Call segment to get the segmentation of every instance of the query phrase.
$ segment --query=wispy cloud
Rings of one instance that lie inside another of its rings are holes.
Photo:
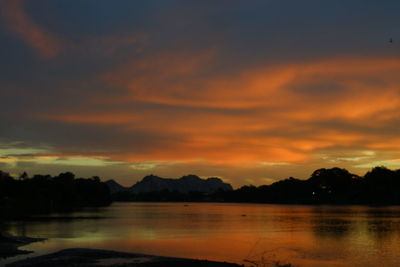
[[[74,41],[65,39],[61,34],[51,31],[37,22],[27,13],[26,8],[28,0],[13,0],[11,1],[1,1],[0,4],[2,17],[8,30],[13,33],[21,39],[41,57],[47,59],[53,58],[64,52],[85,52],[96,53],[103,56],[111,56],[121,48],[139,45],[135,49],[140,50],[149,34],[141,33],[118,33],[111,35],[94,35],[84,36]]]
[[[47,30],[34,21],[25,11],[25,0],[14,0],[10,1],[0,1],[1,13],[6,23],[8,29],[19,37],[31,47],[41,56],[45,58],[51,58],[58,55],[65,47],[65,41],[60,38],[55,34]]]

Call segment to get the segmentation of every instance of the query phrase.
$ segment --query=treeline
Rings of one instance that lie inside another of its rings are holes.
[[[113,199],[117,201],[207,201],[230,202],[268,203],[291,204],[351,204],[374,205],[400,205],[400,170],[391,170],[384,167],[376,167],[361,177],[351,173],[345,169],[337,168],[326,169],[324,168],[314,171],[307,180],[302,180],[291,177],[287,179],[276,182],[270,185],[254,186],[244,186],[238,189],[231,191],[224,191],[220,190],[212,194],[207,194],[199,192],[193,192],[186,194],[177,192],[163,191],[147,193],[133,194],[126,192],[121,192],[113,195]]]
[[[0,217],[16,215],[27,215],[35,213],[42,213],[60,211],[68,211],[77,207],[94,206],[102,206],[111,204],[111,197],[110,192],[106,184],[100,181],[99,177],[93,177],[88,179],[76,178],[74,174],[69,172],[63,173],[53,177],[49,175],[36,175],[29,177],[25,172],[17,179],[4,172],[0,171]]]
[[[257,187],[251,186],[245,186],[231,192],[225,192],[223,201],[246,202],[279,203],[296,204],[352,204],[375,205],[400,205],[400,170],[391,170],[384,167],[375,167],[362,177],[352,174],[345,169],[338,168],[324,169],[319,169],[313,172],[309,179],[305,180],[290,178],[276,182],[270,185],[265,185]]]

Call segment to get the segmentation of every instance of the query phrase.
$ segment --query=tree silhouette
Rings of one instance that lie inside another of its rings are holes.
[[[28,215],[34,213],[40,212],[65,211],[78,207],[87,206],[96,206],[109,205],[111,202],[111,196],[108,187],[105,183],[101,182],[99,177],[95,177],[88,179],[78,178],[76,179],[74,174],[70,172],[61,173],[57,176],[53,177],[49,175],[34,175],[31,179],[26,175],[20,175],[25,178],[16,180],[7,173],[0,171],[0,207],[1,211],[0,216]]]

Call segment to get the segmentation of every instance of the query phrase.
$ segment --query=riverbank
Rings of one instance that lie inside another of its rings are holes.
[[[6,258],[24,254],[32,253],[32,251],[22,250],[19,249],[19,247],[35,242],[43,241],[46,239],[40,238],[35,238],[19,236],[14,236],[5,232],[0,232],[0,258]]]
[[[107,266],[111,267],[122,266],[126,267],[130,266],[153,267],[238,267],[243,265],[233,264],[235,263],[218,262],[203,260],[164,257],[140,254],[129,253],[105,250],[78,248],[72,248],[63,250],[53,253],[41,256],[30,258],[9,264],[8,267],[28,267],[32,266],[51,267],[56,266],[60,267],[73,266]]]

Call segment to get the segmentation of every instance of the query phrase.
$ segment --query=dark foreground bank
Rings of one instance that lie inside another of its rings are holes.
[[[22,254],[26,254],[31,253],[31,251],[21,250],[18,247],[23,246],[33,242],[36,242],[45,240],[46,239],[39,238],[35,238],[19,236],[13,236],[9,234],[4,232],[0,232],[0,258],[6,258],[16,256]]]
[[[230,263],[178,258],[163,257],[139,254],[128,253],[104,250],[77,248],[70,249],[66,249],[52,254],[30,258],[6,265],[9,267],[26,267],[30,266],[51,267],[56,266],[60,267],[67,266],[120,266],[162,267],[237,267],[242,265]]]

